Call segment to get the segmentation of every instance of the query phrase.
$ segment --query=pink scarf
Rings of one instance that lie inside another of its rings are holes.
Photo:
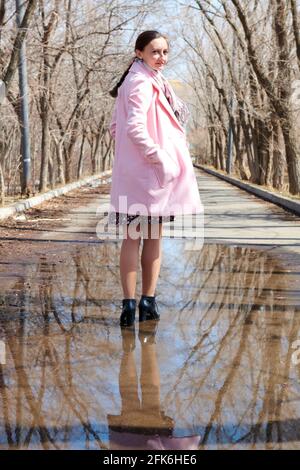
[[[153,77],[157,82],[163,91],[172,108],[175,115],[177,119],[182,126],[185,126],[190,116],[190,112],[185,102],[178,97],[175,93],[172,87],[168,81],[159,70],[154,69],[147,64],[141,59],[135,58],[134,60],[140,61],[147,69],[153,72]]]

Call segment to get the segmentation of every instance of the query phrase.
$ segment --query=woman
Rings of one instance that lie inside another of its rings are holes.
[[[141,33],[136,40],[135,49],[136,56],[117,84],[110,93],[116,100],[109,132],[115,140],[115,157],[113,166],[108,223],[124,226],[124,234],[120,256],[120,275],[124,295],[120,320],[121,326],[130,326],[134,323],[136,305],[135,294],[140,242],[143,235],[143,245],[141,257],[142,275],[142,294],[139,304],[139,321],[159,319],[158,307],[155,298],[155,290],[160,270],[162,253],[162,221],[174,221],[175,215],[194,214],[203,212],[196,180],[186,141],[184,126],[189,114],[187,106],[175,94],[172,88],[161,72],[168,60],[169,46],[167,37],[153,30]]]

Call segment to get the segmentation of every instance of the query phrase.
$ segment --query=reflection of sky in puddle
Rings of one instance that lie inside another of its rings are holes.
[[[147,429],[152,415],[147,407],[138,412],[123,402],[127,393],[137,393],[139,399],[152,393],[157,400],[157,407],[174,421],[173,437],[200,435],[202,444],[208,447],[258,446],[262,448],[280,446],[279,441],[298,447],[299,433],[299,367],[293,366],[291,344],[299,335],[300,282],[299,263],[293,256],[277,258],[268,250],[232,246],[206,245],[199,251],[186,251],[184,240],[164,240],[162,268],[157,290],[157,298],[161,316],[154,345],[141,346],[136,323],[136,347],[129,355],[123,351],[119,320],[121,301],[118,260],[119,245],[113,243],[84,247],[74,252],[65,252],[65,259],[54,261],[46,256],[36,264],[25,264],[8,291],[0,293],[0,339],[6,343],[7,359],[0,372],[0,447],[99,448],[109,445],[107,416],[125,414],[121,426],[126,426],[126,415],[138,426]],[[133,369],[137,377],[137,390],[132,379]],[[122,379],[123,395],[119,385],[120,371]],[[20,429],[18,442],[15,430]],[[144,366],[144,380],[140,382]]]

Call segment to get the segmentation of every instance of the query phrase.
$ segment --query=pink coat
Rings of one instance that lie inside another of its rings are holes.
[[[201,202],[193,166],[187,145],[185,130],[177,119],[165,95],[153,77],[152,72],[145,68],[143,64],[135,61],[132,65],[127,76],[119,88],[109,129],[112,136],[115,140],[115,155],[112,173],[112,182],[110,196],[110,211],[114,210],[125,213],[157,216],[162,215],[190,214],[203,213],[203,207]]]

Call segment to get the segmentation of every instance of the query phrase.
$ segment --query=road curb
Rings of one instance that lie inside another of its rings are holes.
[[[213,170],[202,165],[194,164],[195,167],[200,169],[229,183],[232,184],[269,202],[271,202],[287,210],[292,212],[300,217],[300,203],[290,198],[283,196],[278,195],[265,189],[259,188],[251,184],[243,182],[237,178],[219,173],[217,170]]]
[[[0,208],[0,221],[15,214],[22,212],[26,210],[42,203],[43,202],[61,195],[66,193],[74,189],[78,188],[96,180],[100,180],[107,175],[111,174],[112,170],[108,170],[99,174],[87,177],[79,181],[74,182],[66,185],[62,187],[51,190],[37,196],[32,197],[15,203],[6,207]]]

